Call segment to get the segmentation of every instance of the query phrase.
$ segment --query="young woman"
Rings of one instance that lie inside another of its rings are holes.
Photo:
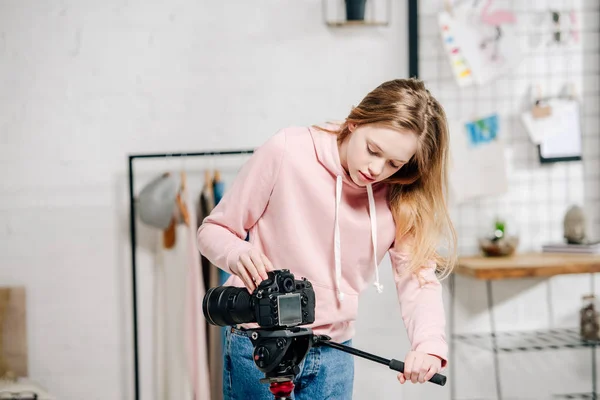
[[[379,292],[383,290],[378,271],[379,262],[389,251],[398,296],[411,347],[405,359],[405,371],[397,376],[400,382],[426,382],[447,364],[447,344],[445,338],[445,318],[440,280],[450,272],[455,260],[456,237],[447,209],[445,196],[449,139],[446,117],[442,107],[418,79],[399,79],[385,82],[370,92],[349,114],[343,123],[309,127],[291,127],[282,129],[257,150],[243,167],[224,197],[198,230],[198,244],[200,252],[217,266],[233,274],[225,285],[244,286],[251,292],[273,269],[288,269],[298,278],[305,277],[312,282],[316,295],[315,323],[308,326],[316,333],[328,335],[336,342],[351,345],[359,295],[375,277],[374,285]],[[300,400],[323,398],[351,399],[353,390],[354,368],[352,355],[324,346],[311,349],[303,361],[295,383],[295,398]],[[224,359],[224,398],[260,399],[272,397],[266,384],[258,382],[263,376],[252,360],[253,346],[242,330],[258,325],[244,324],[227,330]],[[436,249],[443,238],[448,239],[449,251],[444,259]]]

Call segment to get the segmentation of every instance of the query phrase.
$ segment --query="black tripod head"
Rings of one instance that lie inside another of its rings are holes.
[[[254,347],[253,358],[255,365],[266,375],[259,382],[271,384],[269,388],[276,400],[291,400],[291,396],[295,386],[293,382],[300,371],[300,365],[310,349],[317,346],[328,346],[387,366],[391,369],[400,372],[404,372],[404,362],[393,359],[389,360],[360,350],[331,341],[330,337],[323,335],[314,335],[310,328],[294,327],[280,330],[258,329],[248,330],[248,335]],[[446,384],[446,376],[436,373],[429,381],[442,386]]]
[[[300,370],[299,366],[314,343],[314,336],[311,329],[307,328],[294,327],[282,330],[253,329],[248,331],[248,335],[254,347],[253,358],[255,364],[266,376],[259,381],[263,383],[269,383],[271,393],[279,400],[290,400],[294,387],[294,380]]]

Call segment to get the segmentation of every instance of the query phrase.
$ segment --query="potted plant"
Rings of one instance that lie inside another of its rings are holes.
[[[492,236],[486,236],[479,239],[479,245],[480,249],[484,254],[486,256],[491,256],[495,257],[502,256],[510,256],[515,252],[519,244],[519,236],[507,234],[506,225],[505,220],[498,218],[494,221],[494,228]]]
[[[365,12],[365,6],[366,0],[345,0],[346,8],[346,16],[348,21],[359,21],[364,20]]]

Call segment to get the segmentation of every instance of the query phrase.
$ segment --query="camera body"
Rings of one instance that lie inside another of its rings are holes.
[[[296,280],[293,274],[286,269],[267,272],[268,278],[258,284],[257,288],[250,294],[245,287],[232,287],[220,286],[209,289],[204,297],[203,304],[203,313],[209,323],[220,326],[231,326],[246,323],[257,323],[261,328],[270,329],[283,329],[300,325],[305,325],[313,323],[315,319],[315,295],[312,284],[305,278]]]
[[[288,327],[313,323],[315,319],[315,294],[311,284],[305,277],[297,281],[293,274],[288,270],[284,270],[268,271],[268,278],[260,283],[252,295],[254,306],[254,313],[256,322],[263,328]]]

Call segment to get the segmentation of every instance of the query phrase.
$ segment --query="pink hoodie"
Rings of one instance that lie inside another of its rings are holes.
[[[429,282],[422,285],[414,274],[403,273],[407,260],[407,255],[395,250],[395,224],[387,200],[388,187],[380,182],[366,188],[358,186],[347,177],[341,164],[335,135],[312,128],[302,127],[291,127],[279,131],[257,150],[243,167],[223,198],[198,229],[198,246],[201,253],[217,266],[229,272],[241,254],[254,247],[265,254],[276,269],[288,269],[299,279],[304,276],[313,283],[316,296],[315,323],[309,326],[315,333],[329,335],[335,342],[343,342],[353,337],[359,296],[375,275],[375,287],[381,292],[377,267],[387,252],[390,254],[399,301],[412,350],[440,356],[444,367],[447,361],[447,344],[445,338],[445,319],[441,286],[434,273],[433,264],[422,275]],[[233,274],[224,285],[244,287],[242,280]],[[244,241],[249,230],[250,242]],[[257,327],[254,323],[245,327]]]

